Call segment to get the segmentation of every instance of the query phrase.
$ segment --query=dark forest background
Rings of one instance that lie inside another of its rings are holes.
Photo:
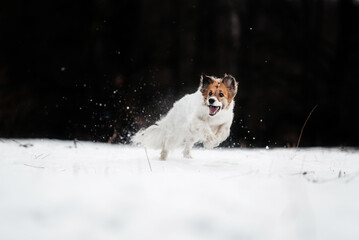
[[[196,0],[188,1],[170,0],[132,0],[46,1],[2,0],[0,4],[0,137],[11,138],[48,138],[71,139],[126,143],[135,131],[154,122],[167,112],[174,102],[185,94],[196,91],[201,73],[223,77],[225,73],[234,75],[239,83],[239,92],[236,98],[235,117],[230,138],[223,146],[271,147],[293,146],[297,141],[301,128],[311,109],[318,104],[304,130],[300,146],[358,146],[359,42],[359,0],[228,0],[216,1]]]

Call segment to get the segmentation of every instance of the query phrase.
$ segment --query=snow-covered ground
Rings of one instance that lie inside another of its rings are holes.
[[[359,151],[321,148],[301,149],[217,149],[213,150],[195,149],[192,154],[194,159],[183,159],[180,151],[171,152],[167,161],[159,161],[159,151],[147,150],[152,168],[151,172],[144,149],[136,147],[85,142],[78,142],[76,147],[72,141],[42,140],[16,140],[0,139],[0,240],[80,240],[89,240],[176,239],[180,240],[203,239],[207,240],[250,239],[359,239]]]

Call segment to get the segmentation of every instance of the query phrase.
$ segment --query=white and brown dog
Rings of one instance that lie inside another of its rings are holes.
[[[133,136],[132,141],[145,147],[156,149],[162,149],[161,154],[161,160],[167,159],[168,151],[180,147],[184,147],[183,155],[187,158],[191,158],[190,150],[195,143],[203,143],[204,148],[212,148],[217,146],[229,136],[233,118],[234,98],[237,92],[237,83],[234,77],[226,74],[223,78],[218,78],[211,76],[201,75],[199,90],[194,93],[186,95],[178,101],[174,103],[173,107],[166,116],[153,125],[143,130],[141,130]]]

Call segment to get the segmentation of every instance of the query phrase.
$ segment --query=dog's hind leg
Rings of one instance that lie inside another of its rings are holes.
[[[168,155],[168,150],[166,148],[166,144],[164,143],[163,142],[162,147],[160,158],[162,160],[166,160]]]
[[[183,156],[186,158],[192,159],[190,158],[192,158],[191,153],[191,149],[194,143],[194,140],[192,139],[188,139],[190,140],[186,140],[185,143],[185,147],[183,151]]]
[[[169,136],[165,136],[164,138],[163,136],[163,141],[161,143],[161,150],[162,148],[160,158],[162,160],[166,160],[168,155],[169,150],[167,149],[171,149],[171,145],[172,147],[173,145],[170,138],[167,137]]]
[[[167,150],[163,148],[161,152],[160,159],[162,160],[166,160],[168,155],[168,150]]]

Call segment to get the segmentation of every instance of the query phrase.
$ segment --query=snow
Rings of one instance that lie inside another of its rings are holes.
[[[0,139],[0,240],[90,239],[182,239],[219,239],[359,239],[359,151],[352,149],[324,148],[296,149],[193,149],[193,159],[183,159],[180,151],[171,152],[167,161],[160,161],[158,151],[148,149],[148,155],[152,168],[151,172],[144,149],[125,145],[114,145],[79,141],[76,145],[71,141],[24,139],[20,140]]]

